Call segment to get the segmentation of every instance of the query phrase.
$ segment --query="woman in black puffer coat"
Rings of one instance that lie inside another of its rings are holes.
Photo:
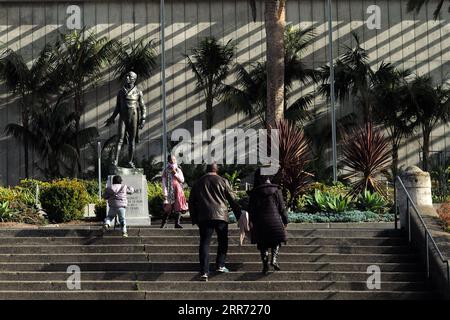
[[[250,222],[252,226],[251,232],[252,234],[252,243],[257,244],[257,248],[261,253],[261,258],[263,265],[263,273],[267,274],[269,267],[269,254],[268,249],[271,248],[272,254],[271,264],[275,270],[280,270],[278,259],[279,251],[282,243],[286,243],[287,239],[286,230],[285,230],[288,223],[288,218],[281,190],[279,186],[270,182],[270,176],[261,176],[261,170],[257,169],[255,173],[254,187],[249,193],[250,196],[248,209]]]

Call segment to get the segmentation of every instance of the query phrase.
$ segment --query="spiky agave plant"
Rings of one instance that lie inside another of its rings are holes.
[[[279,135],[279,143],[278,147],[280,168],[274,180],[281,185],[284,194],[287,199],[287,204],[290,209],[300,194],[302,190],[304,190],[310,182],[311,175],[306,170],[306,166],[310,160],[310,142],[304,133],[303,129],[295,125],[295,123],[287,120],[279,120],[276,125]]]
[[[390,164],[390,155],[389,140],[384,136],[380,130],[375,129],[372,123],[369,122],[344,134],[343,146],[342,150],[343,156],[343,164],[348,167],[349,173],[344,176],[354,182],[350,194],[355,195],[359,194],[367,190],[379,193],[386,197],[386,192],[384,191],[380,182],[377,177],[382,171],[387,169]]]

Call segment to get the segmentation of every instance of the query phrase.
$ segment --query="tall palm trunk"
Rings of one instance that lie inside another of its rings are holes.
[[[265,0],[265,21],[267,56],[267,102],[266,117],[267,125],[275,127],[276,121],[283,118],[284,102],[284,40],[285,18],[285,0]]]
[[[81,155],[80,146],[78,139],[78,134],[80,131],[80,127],[81,117],[83,113],[82,106],[81,95],[82,97],[82,91],[78,91],[76,92],[75,93],[74,99],[75,117],[75,129],[76,131],[75,146],[77,153],[78,157],[76,160],[76,166],[78,170],[72,170],[76,173],[74,173],[75,178],[81,171],[82,170],[81,165],[81,158],[80,160]]]
[[[423,162],[423,171],[424,171],[428,172],[429,166],[429,157],[430,143],[431,133],[431,129],[429,126],[425,125],[423,128],[423,144],[422,148]]]
[[[364,123],[367,123],[372,122],[371,109],[370,103],[369,100],[369,94],[365,88],[361,90],[362,97],[363,111],[363,119]]]
[[[206,95],[206,112],[205,114],[206,118],[206,122],[207,128],[208,130],[212,128],[213,122],[213,117],[214,113],[213,112],[213,105],[214,101],[212,83],[212,79],[209,83],[209,84]]]
[[[29,143],[28,139],[26,135],[24,135],[23,142],[24,154],[25,174],[25,178],[28,179],[29,177]],[[22,124],[25,132],[28,132],[29,128],[29,112],[28,108],[24,102],[22,105]]]
[[[392,164],[391,169],[394,181],[395,181],[396,178],[398,173],[398,158],[399,144],[397,143],[395,138],[393,138],[392,145]]]

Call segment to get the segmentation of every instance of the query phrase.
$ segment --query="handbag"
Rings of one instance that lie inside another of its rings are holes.
[[[166,214],[170,214],[172,210],[172,204],[168,203],[164,203],[163,206],[163,212]]]

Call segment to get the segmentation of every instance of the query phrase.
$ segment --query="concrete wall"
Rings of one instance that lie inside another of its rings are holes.
[[[371,61],[376,64],[384,60],[416,71],[420,74],[429,73],[438,81],[450,75],[450,15],[445,8],[439,20],[435,21],[431,17],[437,1],[431,1],[418,15],[406,12],[406,0],[334,0],[334,47],[336,56],[344,51],[343,46],[352,45],[351,30],[358,33],[365,47],[369,50]],[[191,128],[193,119],[202,119],[204,101],[201,95],[194,94],[195,80],[192,72],[188,69],[183,55],[203,37],[211,35],[225,41],[234,38],[238,46],[236,62],[246,63],[263,59],[265,50],[265,36],[262,11],[263,1],[257,2],[257,22],[252,22],[250,9],[246,0],[228,0],[194,1],[166,0],[166,21],[167,93],[169,130],[181,127]],[[19,50],[30,63],[45,43],[54,41],[58,32],[66,32],[67,7],[72,4],[78,4],[82,10],[82,24],[101,35],[124,40],[144,37],[159,39],[159,1],[150,0],[120,2],[116,1],[0,1],[0,41],[15,50]],[[313,45],[304,57],[306,64],[317,68],[327,62],[327,32],[325,1],[301,0],[288,0],[287,5],[287,20],[295,26],[316,26],[317,36]],[[105,139],[114,134],[115,128],[104,128],[103,123],[113,110],[115,96],[120,84],[107,73],[97,88],[88,92],[86,98],[88,105],[83,120],[83,126],[97,126],[101,133],[101,139]],[[154,76],[141,84],[150,116],[142,137],[145,142],[140,145],[140,153],[144,156],[161,154],[161,116],[160,75],[158,69]],[[23,152],[15,140],[0,137],[0,184],[14,184],[24,175]],[[5,88],[0,83],[0,131],[8,123],[20,121],[20,113],[13,98],[5,92]],[[246,127],[252,124],[252,119],[246,119],[243,115],[235,114],[225,106],[218,105],[215,112],[215,126],[221,129],[238,126]],[[409,165],[418,163],[420,146],[418,137],[412,137],[402,148],[400,154],[401,162]],[[433,132],[432,150],[444,150],[450,141],[449,128],[442,126]],[[365,12],[369,6],[375,4],[381,8],[381,30],[369,30],[365,23],[369,15]],[[316,116],[324,122],[330,121],[325,102],[319,99],[315,103]],[[348,112],[349,107],[339,106],[338,116]],[[297,88],[298,95],[314,88]],[[84,157],[90,157],[87,150]],[[38,174],[35,169],[31,174]]]

